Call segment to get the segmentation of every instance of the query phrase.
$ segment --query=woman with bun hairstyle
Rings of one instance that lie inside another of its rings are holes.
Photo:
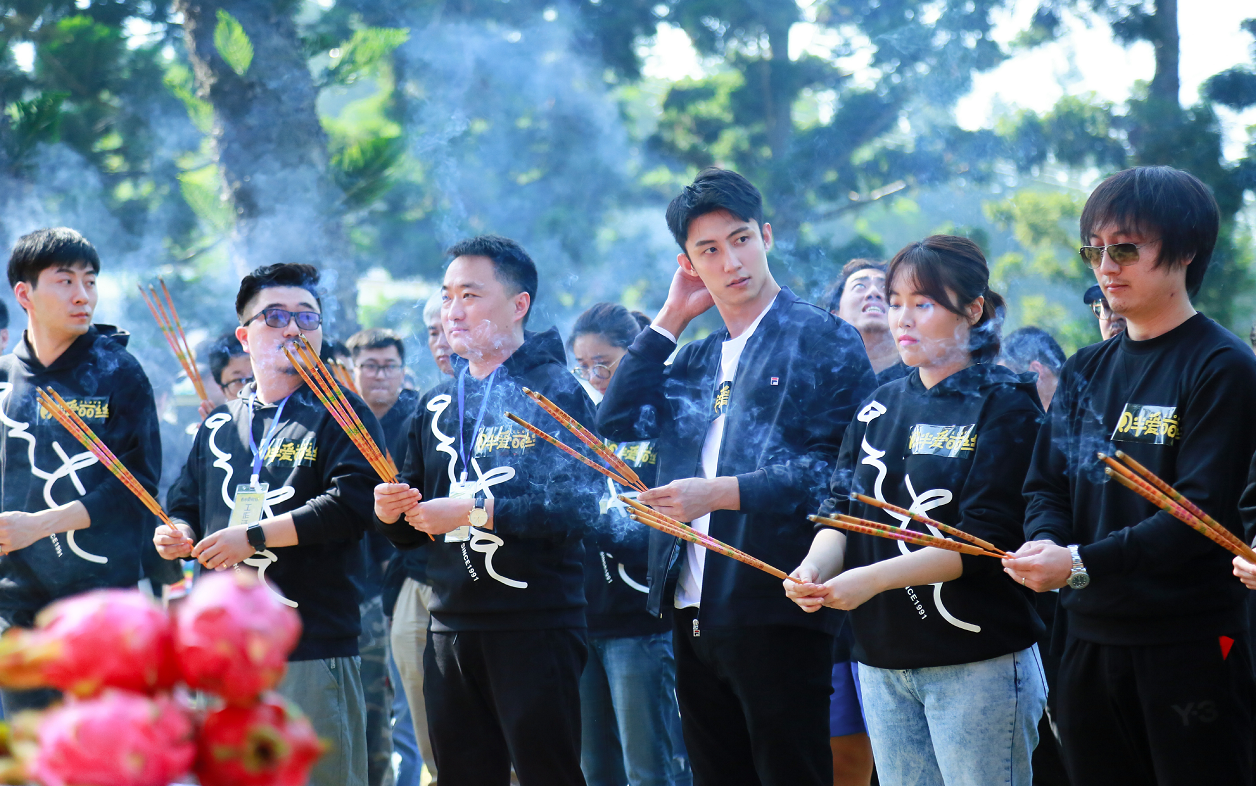
[[[997,558],[964,554],[819,526],[810,552],[793,574],[806,584],[785,583],[787,594],[807,612],[826,606],[850,610],[865,716],[880,783],[959,786],[998,783],[1031,786],[1031,761],[1047,690],[1036,642],[1043,627],[1033,609],[1031,591],[1011,581]],[[881,386],[864,402],[846,433],[821,515],[840,513],[909,529],[902,517],[848,498],[852,491],[923,514],[1012,552],[1022,544],[1025,503],[1021,493],[1042,414],[1032,375],[1019,375],[995,363],[999,354],[1003,299],[989,288],[988,266],[978,246],[964,237],[932,236],[901,249],[886,273],[891,331],[910,375]]]
[[[601,491],[602,516],[585,540],[585,587],[590,655],[581,678],[582,769],[589,786],[689,786],[691,781],[686,754],[680,738],[670,614],[658,619],[646,610],[649,529],[629,519],[617,495],[636,496],[636,492],[606,481]],[[582,314],[573,327],[569,344],[575,363],[572,371],[600,395],[604,393],[627,349],[651,320],[645,315],[611,303],[597,303]],[[656,453],[653,440],[610,445],[649,487],[655,485]]]

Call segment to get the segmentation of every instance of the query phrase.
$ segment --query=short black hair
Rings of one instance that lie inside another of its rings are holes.
[[[353,355],[344,343],[332,338],[324,338],[321,345],[320,354],[320,358],[325,362],[338,362],[338,358],[345,357],[352,358]]]
[[[1213,194],[1202,181],[1187,172],[1167,166],[1148,166],[1128,169],[1108,177],[1090,195],[1081,214],[1080,229],[1083,244],[1089,244],[1093,231],[1108,225],[1160,239],[1160,252],[1155,266],[1176,265],[1193,256],[1186,272],[1186,290],[1192,297],[1198,292],[1209,264],[1219,231],[1219,209]]]
[[[8,264],[8,278],[11,288],[21,281],[35,286],[42,271],[55,266],[87,265],[93,274],[100,274],[100,261],[97,249],[77,231],[64,227],[42,229],[21,236],[14,245]]]
[[[667,207],[666,218],[668,228],[683,252],[687,253],[686,244],[690,225],[694,219],[713,212],[724,211],[743,221],[755,221],[761,231],[763,223],[762,197],[758,189],[743,176],[731,170],[709,167],[701,172]]]
[[[1027,372],[1031,362],[1037,361],[1053,373],[1059,375],[1067,357],[1056,340],[1044,329],[1034,326],[1028,326],[1017,329],[1005,337],[1002,342],[1002,359],[1008,367],[1019,373]]]
[[[9,327],[10,321],[9,311],[6,304],[2,301],[0,301],[0,330],[6,329]]]
[[[345,344],[355,361],[360,353],[365,350],[384,349],[390,346],[395,347],[401,361],[404,365],[405,359],[405,350],[404,343],[398,335],[391,330],[380,328],[373,328],[360,331],[351,336]]]
[[[628,348],[638,336],[652,322],[648,316],[638,311],[630,311],[622,305],[606,302],[602,302],[593,305],[578,317],[572,329],[568,343],[570,349],[578,337],[589,334],[600,335],[610,345],[621,348]]]
[[[207,352],[209,369],[216,382],[221,388],[222,384],[222,374],[231,359],[245,354],[243,346],[233,331],[221,335],[210,344]]]
[[[311,265],[296,263],[278,263],[270,265],[258,267],[242,279],[235,303],[238,319],[243,322],[246,318],[245,309],[257,294],[266,288],[285,287],[298,287],[306,290],[313,296],[321,311],[321,303],[318,290],[320,274],[317,268]]]
[[[520,244],[511,239],[495,235],[484,235],[460,241],[446,250],[446,255],[451,259],[464,256],[478,256],[490,259],[493,263],[497,278],[512,294],[527,293],[530,299],[529,309],[524,318],[525,326],[536,302],[538,275],[536,265]]]
[[[835,280],[831,285],[825,297],[826,309],[831,313],[836,314],[840,306],[840,300],[844,292],[845,285],[849,278],[856,273],[865,270],[875,270],[885,274],[887,267],[885,263],[865,258],[855,258],[846,263]]]

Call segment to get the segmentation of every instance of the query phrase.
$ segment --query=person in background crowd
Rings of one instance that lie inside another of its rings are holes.
[[[1096,284],[1088,288],[1084,295],[1083,300],[1090,307],[1097,318],[1102,339],[1105,341],[1123,332],[1126,328],[1126,317],[1113,311],[1104,295],[1100,285]]]
[[[1190,174],[1168,167],[1137,167],[1110,176],[1089,196],[1080,220],[1083,258],[1093,270],[1112,310],[1127,321],[1123,334],[1080,350],[1065,363],[1052,407],[1037,439],[1033,462],[1025,484],[1027,542],[1005,565],[1008,574],[1037,592],[1061,588],[1056,640],[1067,625],[1057,686],[1058,726],[1069,777],[1075,786],[1122,783],[1251,784],[1256,693],[1246,626],[1246,589],[1234,578],[1228,552],[1117,483],[1107,482],[1095,452],[1124,451],[1247,542],[1238,507],[1256,442],[1256,410],[1250,403],[1256,384],[1256,358],[1239,338],[1194,309],[1191,300],[1205,276],[1217,237],[1220,211],[1207,186]]]
[[[161,463],[161,445],[153,390],[139,362],[125,349],[130,335],[112,326],[93,323],[101,261],[95,248],[80,233],[66,227],[32,231],[17,239],[8,262],[8,279],[28,324],[14,352],[0,357],[0,558],[0,627],[31,627],[38,612],[52,601],[93,589],[135,587],[143,573],[141,564],[146,532],[155,520],[142,503],[39,405],[35,387],[50,388],[62,396],[150,494],[156,491]],[[58,697],[55,691],[3,689],[0,694],[6,717],[21,709],[44,708]]]
[[[786,594],[808,612],[827,606],[850,610],[865,712],[880,781],[887,786],[983,786],[994,783],[1031,786],[1031,759],[1047,694],[1037,644],[1043,627],[1032,607],[1033,594],[1009,580],[996,559],[931,548],[912,550],[893,540],[820,526],[809,553],[792,575],[806,583],[784,582]],[[903,248],[889,264],[890,327],[912,374],[880,387],[867,399],[844,439],[821,515],[844,514],[907,528],[898,516],[848,496],[855,491],[932,517],[1007,550],[1021,544],[1024,500],[1019,491],[1029,465],[1041,411],[1032,380],[994,363],[999,354],[1003,299],[989,288],[989,269],[978,246],[964,237],[932,236]]]
[[[367,708],[367,743],[369,782],[372,786],[393,783],[392,763],[394,728],[392,721],[393,689],[389,682],[388,652],[389,628],[386,615],[391,613],[405,574],[400,571],[388,572],[390,565],[397,560],[398,552],[386,538],[372,528],[364,536],[364,581],[359,587],[363,597],[360,606],[362,629],[359,642],[364,692]],[[367,329],[354,334],[346,343],[355,384],[365,402],[379,421],[388,442],[386,449],[393,460],[404,465],[405,433],[417,404],[418,394],[402,389],[404,362],[404,344],[396,334],[387,329]]]
[[[424,308],[423,316],[427,331],[429,350],[438,368],[442,374],[450,376],[454,374],[450,359],[452,351],[442,325],[441,314],[441,293],[437,292],[429,299]]]
[[[858,333],[849,324],[799,298],[774,280],[766,256],[773,243],[771,226],[763,222],[761,195],[749,181],[735,172],[708,168],[667,207],[667,224],[681,251],[667,299],[649,329],[641,332],[620,362],[598,411],[598,431],[616,441],[656,440],[659,486],[639,495],[644,502],[772,565],[797,564],[806,552],[812,533],[805,516],[819,507],[839,444],[860,400],[874,388],[875,379]],[[834,633],[840,620],[836,614],[807,615],[783,597],[775,578],[660,532],[650,532],[650,613],[661,616],[664,605],[673,606],[677,691],[685,742],[696,784],[831,786],[833,778],[828,719]],[[679,348],[673,363],[667,363],[688,323],[714,306],[724,324],[717,332]]]
[[[522,786],[585,786],[580,761],[579,678],[587,658],[581,540],[597,517],[597,475],[511,422],[505,413],[516,414],[570,444],[574,438],[521,392],[524,386],[543,394],[581,423],[593,422],[592,404],[568,369],[561,338],[555,328],[539,333],[524,331],[537,291],[536,264],[514,240],[484,235],[455,244],[443,283],[441,312],[457,376],[423,395],[411,426],[402,483],[380,483],[375,490],[376,526],[401,548],[428,549],[427,577],[432,587],[431,622],[424,653],[423,689],[433,751],[442,786],[506,786],[512,763]]]
[[[629,519],[617,495],[637,496],[606,479],[603,484],[600,506],[602,520],[585,540],[585,592],[590,654],[581,678],[582,768],[589,786],[686,786],[692,782],[679,732],[670,612],[656,618],[646,611],[649,528]],[[568,343],[575,361],[573,372],[603,394],[628,348],[651,319],[613,303],[597,303],[577,318]],[[617,455],[632,467],[647,487],[655,485],[656,449],[654,441],[611,443]]]
[[[151,537],[165,559],[195,557],[205,569],[266,566],[264,585],[280,594],[301,616],[302,632],[278,691],[305,711],[318,735],[332,743],[311,774],[312,786],[367,786],[366,714],[357,644],[361,632],[358,587],[364,567],[360,539],[370,523],[371,490],[379,476],[297,373],[282,351],[302,335],[317,352],[322,341],[318,270],[311,265],[282,263],[257,268],[242,280],[235,304],[240,325],[236,333],[251,358],[254,379],[236,400],[216,409],[202,424],[181,475],[168,495],[166,508],[181,532],[177,536],[161,525]],[[344,392],[375,444],[386,444],[378,420],[355,394]],[[238,520],[246,506],[258,511],[256,520]],[[241,499],[256,500],[261,505],[241,506]]]
[[[9,310],[6,304],[0,300],[0,353],[6,352],[8,348],[10,335],[9,332],[10,319]]]
[[[846,321],[858,330],[864,343],[865,349],[879,385],[909,374],[910,369],[903,364],[889,329],[885,292],[885,264],[872,260],[859,258],[852,260],[845,265],[826,297],[828,311]]]
[[[253,374],[251,362],[240,341],[232,331],[224,334],[210,344],[208,351],[209,369],[216,384],[224,396],[224,402],[235,400],[244,386],[253,381]]]
[[[1058,384],[1059,374],[1066,359],[1064,352],[1054,338],[1046,331],[1038,327],[1028,326],[1014,331],[1003,340],[999,363],[1021,374],[1033,371],[1037,376],[1037,392],[1044,411],[1048,409]]]

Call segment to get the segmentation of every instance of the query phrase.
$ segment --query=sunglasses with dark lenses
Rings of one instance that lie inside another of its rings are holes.
[[[1133,243],[1118,243],[1105,246],[1082,246],[1079,250],[1080,255],[1090,268],[1095,269],[1100,268],[1105,250],[1110,260],[1120,266],[1126,266],[1134,264],[1139,258],[1139,249],[1150,243],[1146,243],[1137,245]]]
[[[302,331],[312,331],[318,329],[321,324],[321,316],[318,312],[308,311],[294,312],[279,308],[267,308],[247,320],[242,324],[246,326],[260,317],[264,318],[265,324],[269,327],[279,329],[286,328],[294,317],[298,327]]]
[[[1109,320],[1113,319],[1114,313],[1106,301],[1096,301],[1091,304],[1091,309],[1098,318]]]

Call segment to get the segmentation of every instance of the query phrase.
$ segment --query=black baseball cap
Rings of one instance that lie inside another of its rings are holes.
[[[1083,298],[1084,303],[1088,305],[1104,299],[1101,287],[1097,284],[1094,284],[1085,291]]]

